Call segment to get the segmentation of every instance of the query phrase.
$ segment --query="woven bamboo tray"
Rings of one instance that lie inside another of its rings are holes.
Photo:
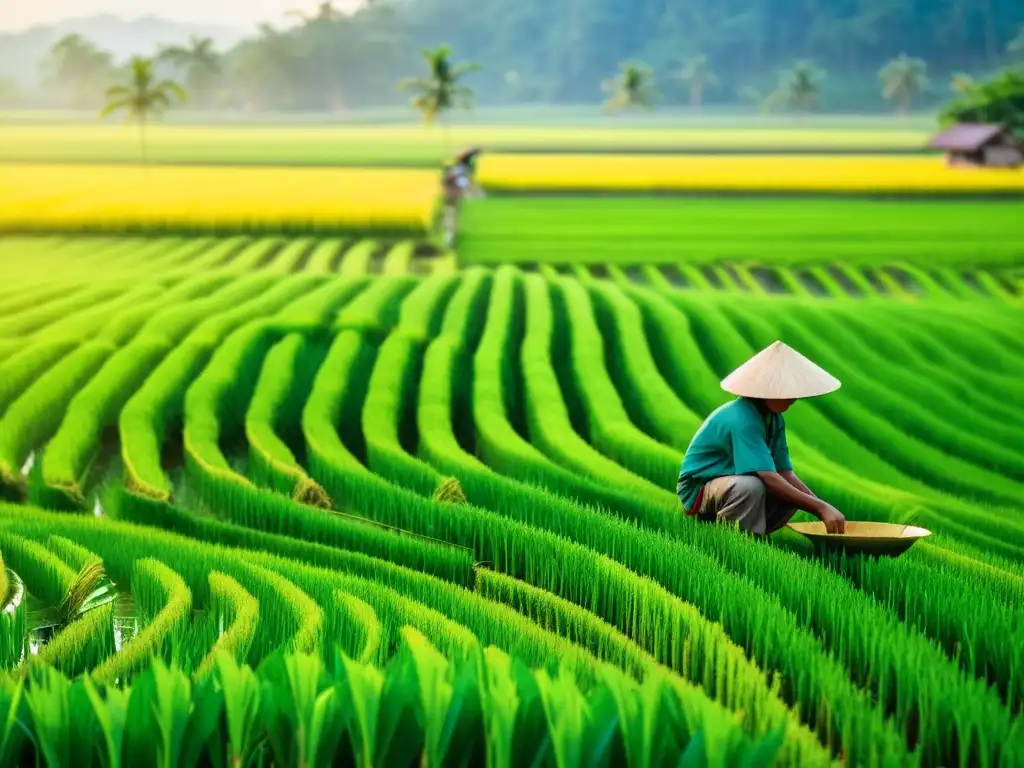
[[[884,523],[866,522],[846,522],[845,534],[830,534],[826,532],[824,524],[820,522],[790,523],[788,527],[810,539],[815,546],[827,551],[844,551],[849,554],[866,554],[895,557],[905,552],[917,541],[932,534],[929,530],[914,526]]]

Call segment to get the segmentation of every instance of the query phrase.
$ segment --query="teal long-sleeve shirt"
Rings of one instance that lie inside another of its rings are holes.
[[[693,437],[684,457],[677,483],[677,493],[685,509],[691,509],[702,485],[718,477],[749,474],[764,471],[782,472],[792,469],[786,437],[785,423],[781,414],[771,412],[758,401],[740,397],[720,407],[710,414]]]

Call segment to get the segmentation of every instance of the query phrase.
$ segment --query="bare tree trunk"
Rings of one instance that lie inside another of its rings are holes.
[[[148,156],[146,130],[146,116],[141,116],[139,120],[140,134],[140,140],[141,160],[143,167],[148,167]]]

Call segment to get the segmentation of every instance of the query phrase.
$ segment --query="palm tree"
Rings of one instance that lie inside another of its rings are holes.
[[[47,83],[68,88],[72,102],[76,106],[86,106],[94,98],[94,94],[100,83],[111,75],[113,68],[113,57],[108,53],[101,50],[81,35],[69,34],[59,39],[51,48],[48,58],[43,62],[44,78]]]
[[[434,49],[422,49],[421,53],[427,65],[428,73],[426,77],[407,78],[399,82],[399,90],[413,92],[411,104],[422,116],[426,125],[432,125],[439,120],[443,121],[444,115],[455,109],[470,109],[473,103],[473,92],[471,88],[461,83],[461,78],[468,73],[480,69],[479,65],[473,62],[453,63],[451,59],[452,51],[447,45]],[[447,141],[447,127],[445,123],[446,143]]]
[[[114,85],[107,89],[106,94],[107,103],[101,111],[101,118],[122,110],[127,113],[127,119],[137,121],[140,129],[140,143],[142,164],[147,164],[146,127],[147,122],[160,114],[172,105],[172,96],[182,102],[186,100],[186,93],[178,83],[170,80],[156,81],[154,60],[141,57],[133,57],[129,64],[131,76],[129,85]]]
[[[790,69],[782,73],[778,89],[772,97],[773,101],[780,100],[793,109],[800,111],[811,111],[818,103],[822,86],[826,76],[825,71],[817,67],[810,60],[798,60],[791,65]]]
[[[698,54],[686,60],[680,73],[680,77],[689,90],[690,94],[690,104],[697,109],[701,109],[704,91],[709,87],[717,85],[719,81],[716,75],[712,70],[708,58],[702,54]]]
[[[604,105],[606,111],[637,107],[649,110],[653,108],[653,102],[655,94],[651,81],[652,71],[642,63],[625,62],[620,65],[620,71],[615,77],[605,80],[602,84],[602,89],[610,95]]]
[[[903,114],[908,114],[912,100],[924,90],[928,83],[927,72],[927,64],[921,59],[909,57],[905,53],[901,53],[898,57],[888,62],[878,73],[883,85],[883,96],[888,100],[892,100],[897,103],[899,111]]]
[[[186,71],[186,83],[188,90],[197,101],[209,96],[213,84],[221,74],[221,56],[216,50],[212,38],[193,35],[187,46],[165,46],[159,53],[158,60],[167,61]]]

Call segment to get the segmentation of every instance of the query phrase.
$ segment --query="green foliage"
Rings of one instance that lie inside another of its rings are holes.
[[[178,574],[160,561],[149,559],[139,561],[135,566],[132,582],[132,589],[144,628],[113,655],[93,670],[92,677],[98,683],[122,685],[144,670],[152,656],[164,657],[179,643],[189,617],[192,605],[192,593]],[[148,675],[144,674],[142,680],[149,680]]]
[[[631,765],[669,766],[694,762],[711,768],[772,763],[780,748],[778,733],[751,740],[726,716],[692,709],[693,700],[656,677],[641,686],[630,684],[606,666],[600,686],[583,693],[564,669],[555,675],[530,670],[492,647],[459,660],[447,660],[419,632],[406,627],[401,651],[383,670],[340,654],[332,665],[306,654],[274,654],[255,671],[221,655],[207,680],[194,684],[178,669],[155,659],[127,688],[102,687],[89,678],[73,682],[51,667],[40,667],[23,683],[6,683],[0,694],[0,706],[12,714],[25,702],[17,727],[5,729],[0,746],[8,756],[25,754],[55,766],[137,764],[191,767],[208,760],[243,765],[257,757],[263,743],[276,765],[324,766],[351,759],[361,764],[404,765],[416,761],[425,766],[482,763],[485,753],[493,765],[519,765],[525,760],[567,759],[577,751],[594,759],[627,755]]]
[[[643,64],[632,62],[625,62],[620,65],[620,71],[615,77],[605,80],[602,84],[602,90],[609,95],[604,105],[605,111],[615,111],[635,107],[648,110],[653,108],[655,92],[651,83],[652,71]]]
[[[966,92],[946,106],[941,113],[941,119],[944,124],[963,123],[1000,123],[1009,126],[1011,130],[1024,140],[1024,73],[1018,68],[1011,68],[973,86]]]

